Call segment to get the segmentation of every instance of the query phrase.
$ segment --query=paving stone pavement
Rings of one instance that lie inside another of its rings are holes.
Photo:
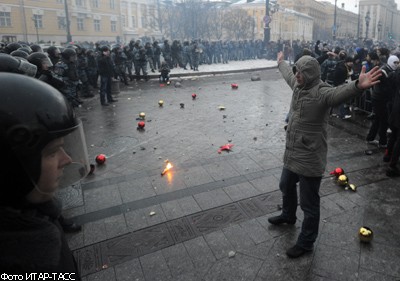
[[[171,86],[160,87],[157,80],[133,83],[118,94],[119,102],[110,107],[101,107],[97,97],[87,101],[77,112],[84,122],[90,159],[101,153],[107,154],[106,165],[96,166],[95,173],[76,185],[60,191],[59,196],[64,200],[65,215],[84,225],[82,232],[68,236],[70,246],[73,250],[84,280],[191,280],[400,280],[400,222],[400,188],[398,179],[386,178],[381,150],[363,142],[369,123],[363,114],[354,111],[352,119],[344,121],[334,118],[330,120],[328,164],[321,186],[321,216],[320,233],[313,252],[296,260],[288,259],[285,254],[286,249],[294,244],[300,231],[302,213],[299,208],[297,225],[278,227],[270,225],[267,218],[280,213],[281,195],[278,187],[284,147],[284,118],[289,106],[290,91],[275,69],[275,62],[259,60],[247,62],[250,68],[239,74],[226,74],[243,69],[244,62],[231,62],[226,70],[222,66],[201,66],[196,76],[177,78],[183,70],[176,70]],[[343,167],[351,182],[357,186],[357,191],[353,192],[338,186],[328,173],[338,166]],[[369,244],[360,243],[356,234],[362,225],[372,227],[375,239]],[[146,130],[137,130],[138,112],[146,112]],[[231,152],[217,153],[219,146],[228,143],[235,144]],[[168,158],[175,167],[164,176],[160,175]],[[261,81],[250,81],[251,75],[260,75]],[[239,89],[231,90],[230,83],[239,83]],[[200,76],[219,69],[221,74]],[[183,87],[175,88],[173,83],[180,80]],[[365,149],[372,149],[373,155],[365,155]],[[192,100],[191,93],[197,93],[197,100]],[[164,107],[157,105],[160,99],[164,100]]]

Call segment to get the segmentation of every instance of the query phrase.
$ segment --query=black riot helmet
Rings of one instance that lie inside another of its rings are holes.
[[[102,46],[100,49],[101,52],[105,52],[110,51],[110,48],[107,46]]]
[[[52,67],[53,65],[49,57],[44,53],[36,52],[37,53],[32,53],[32,54],[28,56],[27,60],[32,64],[36,65],[39,71],[43,70],[43,68],[45,64],[49,67]]]
[[[12,42],[14,43],[11,43],[7,44],[5,48],[4,49],[7,54],[9,54],[14,51],[22,47],[22,45],[18,43]]]
[[[20,57],[26,59],[27,59],[29,55],[28,53],[24,51],[20,48],[20,49],[14,51],[10,53],[11,56],[16,57]]]
[[[27,52],[25,53],[31,54],[33,52],[31,48],[30,47],[25,45],[26,46],[23,46],[17,50],[21,50]]]
[[[68,61],[70,61],[71,58],[75,56],[76,58],[77,54],[76,51],[72,48],[67,48],[63,50],[61,54],[62,58],[63,58]]]
[[[48,151],[48,146],[57,143],[54,153],[63,153],[69,160],[67,165],[63,166],[63,169],[58,169],[55,177],[56,187],[67,186],[86,176],[89,169],[86,146],[82,124],[75,114],[69,103],[61,93],[51,86],[39,80],[11,73],[0,73],[0,80],[2,101],[0,105],[0,147],[2,151],[2,158],[0,171],[3,187],[0,191],[0,206],[18,206],[34,188],[40,193],[44,193],[41,184],[48,175],[48,170],[42,166],[45,155],[44,151]]]
[[[37,67],[26,60],[20,57],[14,57],[8,54],[6,54],[0,53],[0,72],[8,72],[22,74],[34,77],[35,76],[37,71]]]
[[[116,45],[112,47],[111,51],[115,54],[122,52],[122,49],[120,45]]]
[[[48,53],[50,57],[59,57],[60,51],[58,47],[54,46],[50,46],[49,48],[48,46],[47,53]]]
[[[41,46],[37,44],[33,44],[29,47],[32,49],[32,52],[43,52],[43,50]]]

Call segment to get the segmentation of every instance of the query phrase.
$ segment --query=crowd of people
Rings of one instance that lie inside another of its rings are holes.
[[[287,115],[286,142],[284,157],[284,163],[279,185],[282,195],[283,202],[281,214],[267,219],[271,224],[278,226],[284,224],[292,225],[296,223],[296,214],[299,196],[300,206],[304,213],[304,217],[300,234],[295,245],[287,250],[286,255],[291,258],[297,258],[313,250],[313,245],[318,236],[320,216],[320,200],[319,191],[321,180],[326,168],[327,146],[327,124],[330,116],[335,116],[345,119],[351,118],[351,107],[356,99],[364,98],[370,101],[372,122],[365,140],[368,144],[375,144],[385,150],[382,161],[390,163],[385,173],[389,177],[400,176],[400,171],[397,166],[400,154],[400,87],[399,48],[388,48],[388,46],[370,46],[355,47],[350,55],[349,50],[339,46],[332,47],[318,40],[312,48],[304,48],[293,57],[289,49],[282,48],[277,57],[278,67],[284,79],[293,91],[290,110]],[[294,60],[293,69],[283,59]],[[299,195],[297,189],[299,183]]]
[[[152,42],[133,39],[126,45],[106,42],[75,44],[70,44],[61,49],[55,46],[48,47],[45,51],[37,44],[11,43],[3,46],[0,51],[19,60],[26,69],[36,66],[35,77],[53,86],[66,96],[72,106],[79,106],[85,98],[93,97],[95,92],[99,92],[101,105],[105,106],[118,101],[111,96],[112,80],[118,80],[127,85],[134,80],[149,80],[148,72],[159,73],[160,83],[169,81],[170,69],[177,68],[198,71],[199,65],[225,63],[232,61],[268,58],[280,51],[290,64],[295,63],[303,54],[315,57],[320,64],[321,72],[321,80],[335,87],[357,79],[362,67],[365,66],[367,71],[378,65],[385,75],[381,78],[382,83],[365,91],[364,95],[342,104],[330,110],[330,115],[345,119],[351,118],[355,108],[367,111],[372,122],[366,141],[386,149],[385,160],[389,159],[389,155],[393,150],[393,141],[390,137],[396,135],[396,130],[389,129],[395,133],[388,135],[390,114],[395,94],[395,78],[400,56],[400,48],[392,43],[365,41],[359,46],[353,41],[341,41],[338,47],[331,42],[305,42],[300,40],[271,42],[263,50],[263,42],[259,40],[248,40],[236,41],[228,40],[210,41],[198,39],[190,41],[164,40],[160,44],[156,39]],[[397,175],[398,171],[394,170],[387,173]]]
[[[321,72],[320,79],[333,87],[337,87],[358,79],[363,67],[368,72],[375,67],[379,68],[382,74],[380,78],[380,83],[366,89],[362,95],[341,104],[335,108],[331,108],[330,115],[345,119],[351,118],[354,111],[360,104],[360,100],[364,101],[361,109],[369,112],[368,118],[371,119],[371,124],[365,139],[367,143],[376,145],[380,148],[385,149],[383,160],[389,163],[389,167],[386,173],[389,176],[400,176],[400,172],[397,167],[397,163],[400,155],[400,139],[398,139],[398,132],[400,120],[400,112],[396,109],[400,107],[398,98],[400,85],[399,79],[400,71],[399,65],[400,51],[398,47],[390,49],[387,45],[354,48],[354,52],[350,55],[347,50],[338,46],[330,49],[327,45],[317,41],[312,50],[306,48],[294,58],[295,63],[302,55],[310,55],[315,57],[319,63]]]
[[[304,213],[303,227],[296,244],[286,252],[289,257],[296,258],[312,250],[318,234],[320,205],[318,191],[326,167],[327,145],[327,123],[330,116],[337,116],[343,119],[351,118],[354,100],[363,97],[370,100],[373,116],[366,142],[374,144],[385,150],[383,161],[388,162],[387,177],[400,176],[400,171],[397,166],[400,154],[400,85],[399,50],[385,46],[366,46],[347,48],[317,41],[311,45],[295,48],[287,42],[263,52],[260,42],[209,42],[197,40],[181,42],[174,40],[171,45],[166,39],[161,45],[156,41],[143,43],[139,40],[133,40],[125,46],[117,44],[95,44],[93,49],[87,49],[78,44],[71,44],[62,49],[51,46],[44,51],[39,45],[15,43],[6,44],[0,51],[0,82],[2,90],[0,143],[5,152],[1,173],[5,184],[13,187],[4,190],[0,199],[0,246],[2,254],[0,265],[4,272],[78,272],[74,259],[64,237],[64,231],[79,231],[82,227],[63,218],[60,204],[54,195],[57,189],[87,175],[89,169],[82,125],[75,115],[73,108],[80,105],[83,98],[94,96],[93,92],[98,88],[102,107],[118,101],[111,96],[111,84],[115,78],[126,84],[133,80],[148,79],[148,70],[160,73],[160,82],[168,82],[170,69],[177,67],[197,71],[200,64],[227,63],[232,60],[260,59],[277,50],[278,56],[278,68],[293,91],[291,106],[287,118],[284,164],[279,186],[283,196],[282,214],[268,219],[272,225],[296,224],[297,192],[296,185],[300,182],[300,205]]]
[[[355,108],[369,112],[372,124],[366,139],[370,144],[376,144],[382,148],[387,148],[387,154],[392,152],[392,142],[386,133],[389,127],[389,120],[394,94],[394,79],[400,55],[400,48],[391,42],[387,43],[380,42],[364,41],[360,46],[349,40],[340,42],[339,47],[330,42],[281,41],[268,43],[264,50],[262,40],[224,41],[210,41],[200,39],[188,41],[173,40],[171,44],[168,39],[160,43],[156,40],[152,42],[132,39],[129,43],[124,45],[106,42],[87,44],[70,44],[61,49],[55,46],[48,47],[44,52],[39,45],[33,44],[12,43],[2,46],[1,52],[23,61],[23,65],[28,69],[30,64],[37,68],[35,77],[51,85],[64,94],[73,106],[78,106],[83,103],[82,99],[92,97],[97,90],[100,95],[100,102],[103,107],[118,101],[111,96],[112,81],[118,80],[127,85],[134,80],[149,80],[148,72],[159,73],[160,83],[169,81],[170,69],[177,68],[198,71],[199,65],[206,64],[228,63],[232,61],[268,58],[280,51],[290,64],[295,63],[303,54],[315,57],[320,64],[321,72],[320,79],[334,87],[357,79],[362,67],[365,66],[367,71],[378,65],[384,73],[381,84],[365,91],[363,95],[330,110],[330,115],[345,119],[351,118]]]
[[[159,73],[160,82],[169,80],[169,74],[172,68],[199,71],[199,65],[205,64],[228,63],[232,60],[240,60],[259,59],[263,58],[263,45],[261,40],[225,41],[216,41],[196,40],[180,42],[180,40],[173,40],[171,44],[168,39],[160,43],[155,40],[151,43],[133,39],[126,45],[106,42],[90,44],[69,44],[62,49],[52,45],[45,50],[36,44],[11,43],[3,46],[0,52],[25,60],[37,66],[36,78],[48,83],[63,93],[74,107],[83,103],[82,98],[93,97],[95,91],[99,89],[101,106],[107,106],[116,100],[111,97],[111,85],[114,78],[127,85],[134,80],[149,80],[149,70],[153,73]]]

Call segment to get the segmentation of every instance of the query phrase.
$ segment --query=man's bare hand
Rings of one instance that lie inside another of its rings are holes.
[[[277,57],[277,61],[278,65],[282,60],[283,62],[284,56],[284,55],[282,51],[281,51],[279,52],[278,52]]]
[[[366,74],[366,68],[367,67],[363,66],[361,72],[359,76],[358,81],[357,87],[361,89],[366,89],[372,87],[372,86],[377,84],[380,82],[379,78],[382,74],[380,68],[379,70],[379,66],[376,66],[368,72]]]

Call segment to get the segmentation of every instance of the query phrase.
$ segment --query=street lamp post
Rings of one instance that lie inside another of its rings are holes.
[[[64,4],[66,20],[66,24],[67,38],[67,43],[72,42],[72,37],[70,31],[70,24],[69,17],[68,6],[67,1],[69,0],[64,0]]]
[[[370,16],[370,11],[367,11],[365,18],[366,26],[366,39],[368,39],[368,34],[370,19],[371,19]]]
[[[264,31],[264,45],[265,47],[268,43],[270,39],[270,31],[269,24],[271,20],[270,18],[269,7],[269,0],[266,0],[266,11],[264,19],[265,24]]]
[[[337,0],[335,0],[334,15],[333,33],[333,41],[337,40],[336,39],[336,32],[337,26],[336,28],[337,22],[336,24],[337,18]]]
[[[36,32],[37,42],[37,44],[39,44],[39,40],[38,25],[37,18],[33,17],[32,20],[33,20]]]
[[[380,19],[378,22],[377,29],[378,27],[378,40],[380,40],[380,36],[382,28],[382,23]]]
[[[358,14],[357,29],[357,41],[360,41],[360,7],[358,4]]]
[[[157,0],[157,10],[158,16],[157,14],[158,20],[158,26],[160,30],[160,31],[162,35],[163,30],[162,26],[161,11],[160,0]]]

